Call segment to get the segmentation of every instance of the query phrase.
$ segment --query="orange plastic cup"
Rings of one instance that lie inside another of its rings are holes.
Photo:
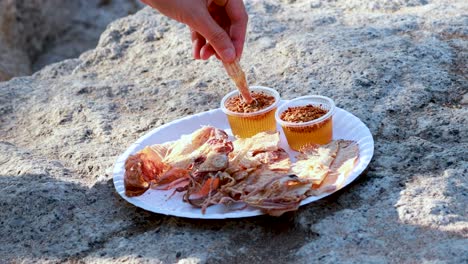
[[[256,112],[248,113],[239,113],[228,110],[225,105],[228,99],[239,95],[239,91],[236,90],[231,92],[224,96],[221,102],[221,109],[227,116],[233,135],[240,138],[245,138],[253,136],[258,133],[265,131],[276,131],[276,127],[275,112],[280,102],[280,94],[275,90],[267,87],[259,86],[251,86],[249,90],[257,92],[263,92],[274,97],[275,101],[273,104]]]
[[[335,111],[335,105],[332,99],[323,96],[313,95],[311,96],[304,96],[289,101],[280,106],[276,112],[275,118],[282,128],[289,145],[292,149],[297,151],[303,146],[310,143],[321,144],[327,144],[332,140],[333,134],[332,118]],[[307,105],[312,105],[327,111],[326,114],[314,120],[306,122],[291,122],[285,121],[280,118],[281,114],[290,107],[306,106]]]

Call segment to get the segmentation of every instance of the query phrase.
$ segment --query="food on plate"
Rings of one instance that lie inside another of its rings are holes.
[[[145,147],[142,151],[130,156],[125,163],[125,168],[124,183],[127,196],[139,196],[152,186],[161,189],[170,189],[176,187],[184,187],[188,185],[189,181],[189,174],[195,170],[199,173],[217,172],[225,169],[228,164],[227,154],[232,151],[232,142],[228,140],[228,135],[222,130],[212,127],[204,127],[188,135],[184,136],[177,141]]]
[[[177,141],[149,146],[126,160],[124,181],[127,196],[141,195],[150,188],[159,189],[172,189],[176,192],[182,192],[184,201],[202,209],[203,214],[210,205],[240,203],[257,208],[268,214],[277,216],[289,211],[297,210],[302,200],[311,195],[318,195],[341,188],[358,159],[359,148],[356,142],[347,140],[336,140],[325,145],[309,144],[301,148],[296,162],[292,162],[288,153],[279,146],[280,140],[279,133],[270,131],[259,133],[249,138],[240,138],[230,142],[227,135],[223,130],[212,127],[204,127],[188,135],[184,136]]]
[[[251,89],[252,102],[248,103],[242,100],[238,91],[234,91],[227,94],[221,101],[221,108],[226,115],[233,133],[236,137],[243,138],[247,138],[253,136],[258,133],[266,131],[276,131],[275,112],[280,102],[280,97],[277,91],[270,88],[259,86],[252,86]]]
[[[303,146],[300,150],[300,153],[297,157],[297,161],[293,165],[291,169],[292,173],[296,175],[301,178],[306,178],[312,181],[312,184],[319,185],[328,174],[330,170],[331,165],[337,156],[338,150],[339,141],[333,141],[328,144],[322,147],[317,144],[312,144]]]
[[[236,183],[221,189],[224,195],[243,202],[250,206],[258,208],[271,215],[280,215],[285,212],[290,211],[297,210],[301,201],[306,198],[305,193],[310,190],[312,185],[310,181],[306,180],[302,180],[295,176],[290,174],[291,162],[289,155],[285,150],[279,147],[279,132],[264,132],[258,134],[251,138],[245,139],[241,139],[234,141],[234,150],[229,155],[230,164],[226,171],[232,175]]]
[[[335,191],[341,188],[344,184],[346,180],[347,175],[349,175],[353,169],[358,160],[359,148],[358,144],[354,141],[346,140],[338,140],[338,147],[337,154],[335,158],[331,164],[330,169],[328,174],[321,182],[317,187],[315,184],[310,193],[312,195],[319,195],[322,193]]]
[[[262,164],[267,164],[272,165],[277,163],[269,164],[276,160],[276,156],[282,154],[278,151],[284,152],[285,151],[279,148],[279,144],[280,140],[279,133],[275,132],[263,132],[249,138],[241,138],[233,141],[233,151],[228,155],[229,159],[229,165],[227,169],[227,172],[235,176],[239,173],[244,174],[256,168]],[[288,163],[283,165],[287,170],[290,165],[289,156],[286,155],[287,159],[283,161]]]
[[[335,108],[334,102],[329,98],[321,96],[304,96],[292,100],[282,105],[278,110],[276,114],[276,120],[281,126],[287,139],[289,145],[293,150],[298,150],[305,145],[313,143],[316,144],[327,144],[332,140],[333,132],[333,124],[332,119]]]

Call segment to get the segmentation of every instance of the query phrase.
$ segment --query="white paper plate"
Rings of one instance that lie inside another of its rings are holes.
[[[182,201],[182,193],[177,193],[169,199],[168,198],[173,192],[173,190],[164,191],[158,190],[148,190],[143,195],[135,197],[126,197],[125,192],[123,179],[125,170],[124,167],[125,161],[129,155],[134,154],[146,146],[179,139],[181,135],[191,133],[202,126],[210,125],[224,130],[231,136],[232,136],[228,121],[224,113],[219,109],[215,109],[209,111],[185,117],[156,128],[140,138],[127,149],[116,161],[113,172],[113,177],[114,185],[117,191],[125,200],[134,205],[152,212],[181,217],[205,219],[216,219],[250,217],[264,214],[259,210],[250,207],[240,210],[222,205],[215,205],[208,207],[205,214],[202,214],[200,208],[196,208]],[[355,180],[364,170],[371,160],[374,150],[374,143],[373,138],[368,128],[360,119],[348,112],[337,107],[333,120],[333,139],[345,139],[357,141],[359,145],[359,159],[357,164],[351,173],[343,187]],[[278,130],[281,134],[281,141],[280,145],[290,154],[291,158],[295,157],[297,153],[289,148],[281,129],[278,125]],[[332,193],[327,193],[319,196],[311,196],[301,202],[301,206],[320,199]]]

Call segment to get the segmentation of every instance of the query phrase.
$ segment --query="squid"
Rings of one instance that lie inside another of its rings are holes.
[[[356,142],[348,140],[335,140],[325,145],[307,145],[302,148],[293,163],[288,153],[279,146],[280,141],[279,132],[262,132],[252,137],[230,141],[224,130],[206,126],[176,141],[149,146],[126,159],[124,180],[126,196],[140,196],[150,188],[167,190],[172,188],[176,192],[183,192],[183,201],[201,209],[204,214],[208,207],[215,204],[224,204],[239,203],[259,209],[268,214],[277,216],[289,211],[297,210],[301,202],[309,196],[332,192],[343,186],[359,158],[359,147]]]
[[[237,87],[242,97],[247,104],[251,104],[254,100],[249,90],[245,75],[239,63],[240,62],[237,58],[234,62],[230,63],[223,63],[223,65],[226,71],[232,80],[233,80]]]
[[[228,164],[228,155],[233,149],[232,142],[228,140],[228,135],[222,130],[210,126],[206,126],[189,135],[184,136],[180,139],[173,142],[146,147],[134,155],[129,156],[125,164],[124,184],[127,196],[131,197],[141,195],[151,187],[162,189],[183,188],[189,184],[190,180],[190,173],[194,172],[201,173],[215,171],[221,171],[227,168]]]

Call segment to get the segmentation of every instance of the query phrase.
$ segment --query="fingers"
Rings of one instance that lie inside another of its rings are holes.
[[[191,30],[191,37],[193,48],[192,46],[192,51],[194,59],[201,59],[201,51],[204,46],[205,46],[206,42],[205,38],[199,34],[199,33],[192,29]]]
[[[229,34],[231,38],[237,54],[237,58],[240,58],[242,54],[244,45],[248,20],[248,15],[245,8],[244,4],[242,0],[228,0],[225,7],[226,12],[229,17],[231,21],[231,25]]]
[[[212,56],[216,54],[216,53],[213,47],[208,43],[202,47],[200,54],[201,59],[206,60],[210,58]]]
[[[210,44],[206,42],[205,38],[202,36],[197,32],[190,28],[191,32],[191,38],[193,47],[192,48],[193,55],[194,59],[198,59],[207,60],[212,56],[216,54],[215,50],[213,48]]]
[[[235,60],[236,56],[236,51],[230,37],[224,29],[219,26],[208,12],[205,16],[201,16],[193,28],[203,36],[210,44],[216,53],[220,56],[222,61],[227,62],[231,62]],[[208,52],[206,54],[210,53],[208,46],[204,52]]]
[[[206,42],[205,38],[198,33],[192,29],[191,28],[191,32],[192,46],[193,44],[192,50],[194,59],[199,59],[206,60],[210,58],[212,56],[216,54],[215,50],[213,48],[210,44]]]

